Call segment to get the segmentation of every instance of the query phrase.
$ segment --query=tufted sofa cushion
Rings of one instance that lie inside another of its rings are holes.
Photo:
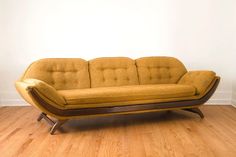
[[[169,84],[177,83],[178,81],[187,71],[185,67],[180,61],[175,58],[169,57],[144,57],[136,60],[136,63],[138,72],[139,80],[140,84],[166,84],[171,83]]]
[[[135,61],[129,58],[123,57],[105,57],[103,58],[99,58],[89,61],[89,67],[91,83],[91,87],[108,87],[115,86],[134,85],[139,85],[137,71],[135,63]]]
[[[63,89],[75,89],[90,88],[90,82],[88,70],[88,62],[82,59],[76,58],[75,59],[69,58],[50,58],[48,59],[42,59],[35,62],[31,64],[24,74],[21,79],[22,80],[29,78],[32,78],[44,81],[45,82],[53,87],[58,90]]]

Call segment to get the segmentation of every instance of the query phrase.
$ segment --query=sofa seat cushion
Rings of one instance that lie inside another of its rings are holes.
[[[64,90],[58,90],[58,93],[65,98],[67,105],[71,106],[72,105],[80,105],[85,107],[89,107],[90,105],[88,104],[92,104],[109,103],[104,106],[112,106],[112,103],[116,102],[121,102],[121,103],[121,105],[126,103],[122,103],[122,102],[131,101],[141,100],[160,99],[176,98],[194,96],[196,92],[196,88],[190,85],[170,84],[160,84],[158,85],[136,85],[128,86],[110,87],[90,88],[86,89]]]

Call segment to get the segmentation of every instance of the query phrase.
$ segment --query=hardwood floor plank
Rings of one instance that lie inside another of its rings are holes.
[[[35,121],[40,113],[32,107],[27,106],[21,107],[0,107],[0,150],[1,156],[8,157],[13,157],[17,156],[26,157],[32,156],[39,157],[43,156],[46,157],[60,156],[67,157],[79,156],[88,157],[134,157],[155,157],[159,156],[168,157],[196,156],[207,157],[236,157],[236,108],[224,105],[224,106],[209,105],[200,107],[202,111],[205,115],[205,119],[201,119],[195,114],[180,110],[168,112],[161,112],[132,115],[121,115],[105,117],[90,118],[86,118],[70,121],[63,126],[63,132],[56,132],[56,135],[49,135],[50,126],[43,120],[40,122]]]

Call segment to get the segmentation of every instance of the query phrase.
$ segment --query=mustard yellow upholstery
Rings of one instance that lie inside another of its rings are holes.
[[[24,100],[30,104],[38,108],[38,106],[36,105],[32,99],[33,98],[29,95],[28,91],[29,87],[28,89],[29,85],[28,84],[22,81],[17,81],[15,84],[15,86],[17,90]]]
[[[28,84],[28,87],[26,88],[33,88],[41,95],[42,95],[53,102],[62,106],[64,106],[66,103],[63,97],[59,95],[55,88],[54,88],[48,84],[47,84],[44,82],[40,80],[32,79],[26,79],[22,81],[27,84]]]
[[[123,57],[105,57],[103,58],[99,58],[89,61],[89,67],[91,82],[91,87],[107,87],[116,86],[133,85],[137,85],[139,84],[138,80],[137,71],[135,64],[135,61],[129,58]]]
[[[205,92],[209,86],[216,76],[215,72],[211,71],[191,71],[187,73],[179,80],[178,84],[191,85],[195,87],[197,91],[196,94],[200,94]]]
[[[177,59],[170,57],[145,57],[134,60],[124,57],[104,57],[87,61],[80,59],[61,58],[59,59],[42,59],[31,64],[19,81],[16,82],[16,89],[25,100],[29,103],[45,113],[58,119],[65,119],[71,116],[65,116],[57,115],[55,109],[67,110],[102,107],[109,107],[120,106],[155,103],[183,101],[200,99],[206,95],[208,91],[212,88],[214,83],[218,78],[214,72],[210,71],[192,71],[188,72],[182,63]],[[51,107],[54,107],[53,112],[41,104],[44,102]],[[41,101],[34,96],[33,92],[37,94]]]
[[[89,106],[85,104],[97,104],[99,107],[99,103],[109,103],[111,106],[113,102],[132,101],[137,100],[160,99],[173,98],[182,97],[186,97],[195,95],[196,90],[195,87],[188,85],[165,84],[160,84],[158,85],[138,85],[126,86],[112,87],[90,88],[86,89],[64,90],[59,90],[58,93],[64,97],[68,105],[77,105],[81,104],[82,107],[87,107]]]
[[[187,71],[185,67],[180,61],[175,58],[169,57],[144,57],[142,58],[136,59],[136,63],[138,71],[139,78],[140,84],[162,84],[173,83],[177,83],[178,81]]]
[[[90,88],[90,83],[88,69],[88,62],[82,59],[76,58],[78,59],[66,58],[50,58],[48,59],[42,59],[35,62],[31,64],[22,77],[21,80],[28,78],[32,78],[36,79],[41,80],[52,86],[56,89],[73,89]]]
[[[43,107],[42,108],[41,102],[40,102],[37,100],[35,98],[31,93],[30,91],[33,89],[35,90],[37,88],[35,88],[31,85],[22,81],[17,81],[15,84],[17,90],[20,94],[24,100],[33,106],[37,108],[41,111],[49,115],[58,119],[64,119],[67,117],[60,116],[53,113]],[[58,104],[53,101],[49,100],[48,97],[46,97],[38,92],[37,92],[43,100],[52,106],[53,106],[59,109],[65,109],[64,104]]]

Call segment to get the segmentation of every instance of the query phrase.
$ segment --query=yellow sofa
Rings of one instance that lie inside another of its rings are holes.
[[[52,126],[50,133],[52,134],[64,123],[69,119],[85,116],[92,116],[136,113],[149,112],[163,110],[181,109],[199,114],[203,118],[202,112],[197,108],[203,104],[212,96],[218,85],[220,78],[212,71],[187,71],[184,65],[178,59],[171,57],[145,57],[134,60],[126,57],[104,57],[87,61],[77,58],[56,58],[42,59],[32,63],[24,73],[20,80],[15,83],[16,88],[22,97],[30,104],[42,111],[38,119],[38,122],[43,118],[49,122]],[[55,118],[55,122],[49,116]]]

